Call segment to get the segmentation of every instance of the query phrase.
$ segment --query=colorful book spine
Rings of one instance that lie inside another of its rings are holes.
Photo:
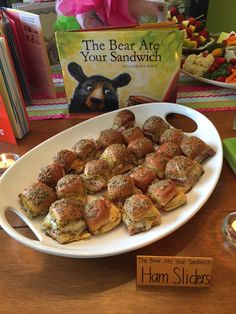
[[[1,81],[0,89],[0,93],[2,97],[8,115],[11,122],[15,137],[19,139],[28,133],[29,129],[28,118],[24,101],[19,84],[13,63],[7,42],[6,38],[2,35],[0,38],[0,83]]]
[[[7,111],[7,109],[5,103],[4,103],[2,98],[0,94],[0,141],[1,141],[16,145],[16,141],[13,129],[13,127],[12,123],[9,118],[9,114]]]

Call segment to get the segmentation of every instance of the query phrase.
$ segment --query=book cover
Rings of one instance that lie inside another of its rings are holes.
[[[42,29],[41,20],[39,15],[19,10],[10,9],[6,8],[5,11],[7,15],[15,24],[17,31],[18,42],[20,43],[22,54],[24,57],[27,74],[31,85],[31,89],[38,92],[42,93],[47,96],[54,98],[56,98],[56,93],[53,84],[52,76],[48,54],[46,45]]]
[[[11,122],[15,137],[21,139],[29,130],[28,117],[27,115],[25,103],[21,92],[20,87],[15,70],[10,52],[7,41],[5,36],[0,36],[0,93],[3,99],[7,113]]]
[[[0,94],[0,141],[1,141],[16,145],[17,144],[11,124],[10,120],[9,119],[8,114],[6,110],[5,105],[1,96]]]
[[[33,1],[21,2],[13,3],[12,6],[13,9],[18,9],[30,12],[40,14],[43,10],[45,13],[45,10],[50,10],[50,12],[53,8],[55,12],[55,1],[50,1],[46,0],[48,1],[41,1],[35,2],[37,1],[31,2]]]
[[[179,74],[182,50],[183,38],[183,33],[174,28],[165,29],[165,28],[131,28],[127,29],[114,29],[94,31],[56,32],[56,39],[64,80],[66,93],[69,105],[70,112],[106,111],[110,111],[128,106],[142,103],[166,101],[175,102],[177,94],[177,86]]]
[[[17,3],[12,5],[12,8],[15,9],[36,14],[39,16],[40,20],[45,43],[48,55],[49,61],[51,65],[58,64],[59,62],[57,50],[55,41],[54,26],[55,23],[57,19],[57,14],[55,8],[55,1],[48,1],[46,2],[33,2],[26,4],[28,3]]]
[[[2,10],[1,13],[1,22],[0,20],[1,28],[0,33],[6,37],[8,42],[9,47],[18,79],[24,99],[27,106],[29,106],[32,104],[32,100],[30,88],[29,78],[28,78],[24,59],[20,43],[17,35],[17,31],[16,26],[14,21],[7,16],[4,10]]]
[[[5,84],[4,77],[1,71],[0,72],[0,94],[2,101],[4,105],[4,114],[6,111],[6,113],[8,117],[8,121],[10,122],[11,126],[11,128],[15,137],[20,139],[21,138],[24,136],[24,133],[21,126],[17,113],[15,106],[12,106],[13,99],[11,93],[8,93],[9,89],[9,86]]]

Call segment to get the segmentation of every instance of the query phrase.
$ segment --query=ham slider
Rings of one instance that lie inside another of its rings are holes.
[[[170,128],[170,126],[165,120],[160,117],[156,116],[151,116],[145,121],[142,128],[145,135],[149,137],[154,141],[152,142],[158,143],[161,135],[164,131]]]
[[[87,193],[86,188],[81,176],[76,174],[67,174],[59,180],[56,186],[56,193],[58,198],[67,198],[76,202],[82,206],[86,204],[87,200]]]
[[[118,130],[121,132],[126,129],[134,126],[135,122],[135,116],[133,112],[127,109],[124,109],[115,114],[115,115],[113,119],[113,128]]]
[[[156,151],[156,152],[158,155],[162,155],[168,157],[168,158],[172,158],[176,156],[182,155],[182,153],[180,147],[180,146],[175,143],[171,142],[167,142],[161,145],[160,145]]]
[[[82,208],[76,203],[68,199],[62,198],[62,199],[55,201],[50,207],[49,211],[42,224],[41,229],[49,236],[57,241],[62,244],[80,240],[86,238],[90,236],[87,231],[87,227],[85,221],[83,217]]]
[[[123,144],[123,138],[121,133],[114,129],[110,128],[111,129],[106,129],[101,131],[100,133],[97,141],[97,145],[98,149],[102,151],[107,147],[112,144]]]
[[[135,157],[137,164],[139,164],[143,163],[144,160],[146,155],[154,151],[154,148],[153,143],[151,140],[146,137],[141,137],[131,141],[128,146],[128,149]]]
[[[112,144],[106,148],[100,157],[100,159],[105,160],[107,161],[109,165],[112,172],[112,175],[116,175],[124,173],[131,169],[135,166],[135,161],[131,153],[130,152],[124,145],[120,144]]]
[[[56,163],[59,163],[64,169],[66,173],[73,172],[80,173],[82,169],[81,168],[79,161],[78,161],[76,153],[72,151],[67,149],[64,149],[60,151],[53,157],[53,161]]]
[[[115,228],[121,221],[121,214],[118,208],[110,201],[106,199],[101,198],[93,201],[87,204],[84,209],[83,212],[84,217],[89,230],[92,234],[102,234],[107,232]]]
[[[182,130],[174,128],[168,128],[170,129],[166,129],[160,136],[159,143],[162,144],[166,143],[167,142],[172,142],[178,145],[180,145],[181,142],[183,138],[184,134]]]
[[[186,203],[186,196],[181,190],[177,189],[176,185],[172,180],[168,179],[165,179],[161,180],[157,180],[152,183],[148,188],[147,194],[156,205],[159,210],[165,211],[169,211],[179,207],[184,204]]]
[[[132,127],[127,129],[122,132],[122,135],[124,139],[124,141],[127,145],[132,141],[138,138],[144,137],[144,135],[142,131],[139,127]]]
[[[198,137],[194,136],[184,136],[181,142],[180,147],[184,155],[185,155],[190,158],[199,162],[200,163],[202,162],[209,157],[211,157],[215,155],[215,150]]]
[[[136,186],[144,192],[146,192],[148,187],[156,178],[156,176],[153,170],[150,169],[142,166],[140,166],[138,167],[133,169],[129,174],[129,175],[134,182]]]
[[[191,189],[196,183],[204,172],[203,168],[198,162],[193,160],[188,157],[184,156],[177,156],[173,158],[166,164],[165,173],[165,177],[170,179],[174,181],[178,187],[179,186],[186,193],[191,190]]]
[[[144,166],[150,169],[155,173],[157,177],[161,179],[164,178],[165,173],[165,169],[167,162],[171,159],[167,157],[167,156],[159,154],[153,153],[147,155],[144,162]]]
[[[127,199],[124,205],[122,216],[122,220],[128,231],[129,235],[133,235],[142,232],[146,231],[157,225],[161,224],[161,217],[159,212],[148,196],[141,194],[137,194],[132,196]]]
[[[26,214],[30,217],[28,218],[32,218],[39,215],[47,213],[51,204],[55,201],[56,201],[57,197],[55,192],[54,189],[41,182],[37,182],[32,184],[28,187],[21,193],[18,196],[19,199],[22,207],[26,212]]]
[[[102,159],[97,159],[99,160],[94,160],[89,162],[85,165],[84,172],[82,176],[86,186],[87,191],[89,194],[93,194],[97,193],[101,191],[107,187],[107,183],[109,179],[111,176],[111,170],[107,161]]]
[[[94,140],[90,139],[81,139],[72,147],[72,151],[76,154],[78,161],[78,169],[77,173],[81,173],[83,170],[86,163],[91,160],[97,159],[99,154]]]
[[[55,188],[56,185],[59,179],[63,177],[65,175],[65,171],[61,164],[55,162],[43,167],[40,171],[38,176],[38,180],[53,188]]]
[[[133,180],[127,175],[119,175],[112,177],[108,182],[107,188],[107,192],[108,198],[112,201],[124,200],[128,197],[134,194],[135,188],[135,186]]]

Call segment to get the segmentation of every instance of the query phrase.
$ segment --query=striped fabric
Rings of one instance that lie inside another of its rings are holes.
[[[190,107],[202,112],[207,111],[235,110],[236,110],[236,89],[229,89],[216,86],[208,84],[195,80],[188,76],[181,73],[179,80],[179,84],[177,98],[177,103]]]
[[[236,89],[227,89],[208,84],[195,80],[188,76],[181,73],[180,76],[176,103],[195,109],[201,112],[212,111],[232,110],[236,110]],[[28,106],[27,109],[29,120],[55,119],[62,118],[69,118],[68,105],[65,96],[63,78],[60,73],[56,73],[53,75],[53,79],[57,93],[57,99],[46,99],[41,95],[35,95],[31,106]]]
[[[32,105],[33,106],[27,106],[27,111],[29,119],[30,120],[35,120],[54,119],[67,118],[69,117],[68,104],[65,95],[64,88],[64,84],[63,80],[62,75],[58,73],[54,73],[53,76],[53,80],[55,88],[57,92],[57,98],[55,99],[50,98],[46,98],[42,95],[35,94],[33,98]]]

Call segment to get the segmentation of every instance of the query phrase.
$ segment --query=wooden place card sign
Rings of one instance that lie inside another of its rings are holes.
[[[212,258],[192,257],[183,257],[161,256],[137,256],[137,278],[136,278],[138,286],[170,286],[193,287],[208,287],[210,283],[211,276],[212,262]]]

